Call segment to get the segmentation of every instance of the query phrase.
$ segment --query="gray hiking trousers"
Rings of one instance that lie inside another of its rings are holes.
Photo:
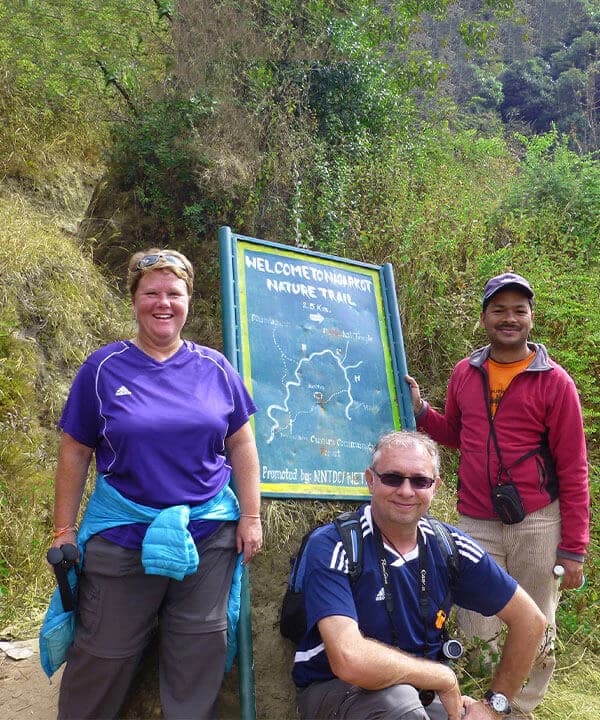
[[[165,720],[214,720],[217,695],[222,683],[226,652],[227,603],[236,556],[235,535],[236,523],[226,522],[214,534],[197,544],[201,562],[196,572],[180,581],[157,575],[146,575],[141,564],[141,552],[121,547],[96,536],[87,543],[84,570],[80,579],[78,612],[75,639],[69,651],[59,694],[58,720],[109,720],[117,717],[139,665],[142,655],[158,619],[160,699]]]

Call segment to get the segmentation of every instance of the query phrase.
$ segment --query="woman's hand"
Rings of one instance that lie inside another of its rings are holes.
[[[55,531],[53,541],[50,548],[61,548],[65,545],[72,545],[75,549],[75,561],[79,562],[79,553],[77,545],[77,528],[73,525]],[[53,565],[46,558],[46,565],[51,571],[55,571]]]
[[[79,509],[93,452],[93,449],[80,443],[67,433],[63,433],[61,439],[55,481],[54,522],[54,533],[52,547],[60,547],[66,544],[71,544],[77,547],[77,529],[75,524]]]
[[[77,528],[74,524],[57,530],[54,533],[54,538],[51,547],[60,547],[65,544],[72,544],[77,546]]]
[[[260,516],[256,515],[247,515],[242,513],[238,522],[236,534],[237,549],[238,553],[243,551],[243,563],[246,564],[261,550],[263,542],[262,526]]]
[[[235,482],[235,488],[241,511],[236,534],[237,547],[238,553],[243,551],[243,561],[246,565],[260,550],[263,542],[260,515],[260,496],[259,463],[257,450],[254,436],[250,423],[246,422],[243,426],[232,435],[227,438],[225,442]]]

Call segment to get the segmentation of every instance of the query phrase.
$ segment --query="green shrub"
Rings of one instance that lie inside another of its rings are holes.
[[[145,109],[140,110],[128,123],[121,123],[113,125],[113,143],[108,152],[108,163],[118,185],[125,190],[133,190],[136,198],[146,213],[166,228],[168,235],[176,236],[176,231],[187,224],[196,231],[203,226],[203,218],[210,209],[204,202],[193,202],[199,193],[199,177],[209,165],[200,148],[199,135],[203,121],[212,114],[213,104],[209,98],[199,97],[188,99],[182,96],[174,96],[156,100]]]

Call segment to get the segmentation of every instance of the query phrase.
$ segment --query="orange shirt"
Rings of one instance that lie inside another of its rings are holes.
[[[487,366],[489,379],[490,399],[490,409],[492,417],[494,417],[503,395],[509,386],[514,377],[523,371],[528,367],[535,357],[536,353],[533,350],[525,359],[510,363],[499,363],[489,358],[487,362]]]

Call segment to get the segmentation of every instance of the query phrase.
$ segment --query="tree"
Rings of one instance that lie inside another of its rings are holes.
[[[500,110],[502,117],[505,122],[517,120],[528,124],[535,132],[543,132],[548,130],[555,114],[552,80],[548,73],[548,67],[543,64],[540,59],[535,58],[525,61],[519,61],[511,64],[500,76],[502,84],[504,99],[500,106]]]
[[[27,2],[3,3],[0,8],[0,102],[5,120],[0,128],[0,158],[5,174],[28,175],[42,174],[53,156],[86,151],[89,156],[106,137],[106,123],[121,107],[122,93],[115,105],[115,89],[121,88],[133,99],[143,86],[164,77],[166,56],[164,52],[168,23],[158,18],[156,6],[149,0],[104,0],[100,4],[87,0],[36,0]],[[32,130],[23,134],[23,126]]]

